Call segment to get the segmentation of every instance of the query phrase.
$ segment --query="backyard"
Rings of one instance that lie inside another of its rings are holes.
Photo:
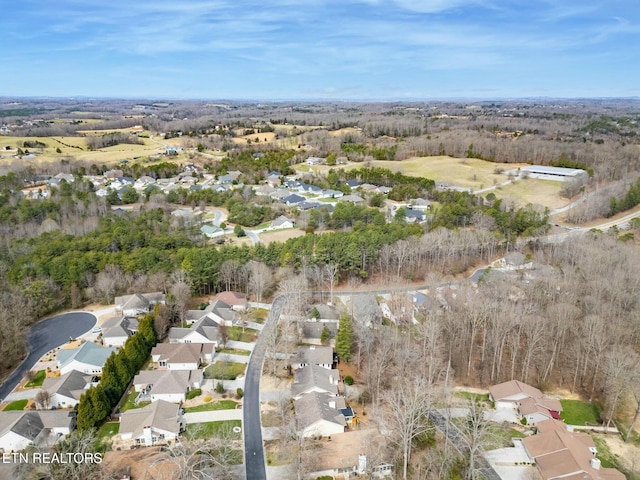
[[[584,426],[585,425],[596,425],[600,424],[600,409],[597,405],[579,400],[563,400],[559,400],[563,408],[560,416],[564,422],[570,425]]]
[[[205,369],[204,376],[208,379],[231,380],[235,380],[238,376],[243,375],[247,364],[242,363],[225,361],[219,361],[209,366]]]

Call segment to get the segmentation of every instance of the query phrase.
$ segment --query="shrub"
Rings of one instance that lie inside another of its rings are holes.
[[[527,421],[526,417],[523,417],[520,422],[523,426],[526,426],[527,425]]]
[[[207,403],[211,401],[212,400],[211,396],[205,396],[204,398],[204,402],[208,402]]]
[[[345,384],[350,386],[354,384],[354,380],[352,376],[348,375],[344,377],[344,382]]]
[[[238,387],[236,391],[236,395],[238,399],[244,398],[243,397],[243,393],[244,395],[243,389]]]
[[[202,390],[200,389],[194,389],[187,392],[186,397],[186,399],[192,399],[202,394]]]
[[[221,383],[223,382],[218,382],[216,385],[215,389],[216,393],[221,394],[225,393],[225,389],[223,384]]]

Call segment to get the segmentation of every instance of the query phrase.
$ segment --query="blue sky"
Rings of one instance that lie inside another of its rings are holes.
[[[299,99],[394,100],[462,98],[571,97],[624,97],[640,95],[640,2],[636,0],[384,0],[156,0],[152,1],[90,0],[22,0],[4,3],[0,79],[0,96],[84,96],[137,98],[295,100]]]

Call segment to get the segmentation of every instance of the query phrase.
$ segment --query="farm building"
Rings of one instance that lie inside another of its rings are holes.
[[[548,166],[532,165],[520,169],[520,174],[527,174],[532,178],[561,181],[566,181],[588,174],[585,170],[580,169],[557,167]]]

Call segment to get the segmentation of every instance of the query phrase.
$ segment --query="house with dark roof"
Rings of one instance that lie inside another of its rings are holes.
[[[69,434],[75,426],[75,411],[61,410],[46,411],[0,411],[0,450],[4,452],[11,452],[23,450],[30,445],[51,446],[64,436]]]
[[[210,299],[210,304],[215,306],[225,304],[235,311],[242,311],[246,310],[248,302],[248,296],[244,293],[232,291],[225,291],[217,294]],[[227,320],[227,316],[221,311],[220,307],[212,307],[216,311],[213,313],[218,314]],[[233,320],[233,316],[229,319]]]
[[[65,374],[74,370],[87,374],[92,374],[101,375],[103,367],[107,359],[112,353],[117,352],[118,349],[114,347],[103,347],[91,342],[86,342],[76,348],[66,349],[59,350],[57,354],[57,362],[60,373]]]
[[[204,315],[189,328],[173,327],[169,330],[168,336],[170,344],[187,343],[211,343],[216,347],[220,341],[219,323],[208,315]]]
[[[128,410],[121,414],[120,419],[119,435],[123,441],[131,443],[132,445],[149,446],[159,443],[165,443],[169,441],[175,441],[180,433],[185,427],[185,423],[181,413],[180,405],[160,400],[141,408]]]
[[[104,345],[115,347],[122,347],[128,338],[138,331],[138,318],[129,316],[128,317],[118,316],[116,317],[112,317],[104,321],[102,325],[102,340]]]
[[[296,194],[292,194],[282,199],[282,202],[289,206],[299,204],[305,201],[305,197]]]
[[[76,370],[72,370],[57,377],[46,377],[42,385],[42,390],[47,392],[49,395],[48,405],[36,405],[40,408],[74,408],[79,402],[81,395],[92,386],[97,384],[97,376],[85,374]]]

